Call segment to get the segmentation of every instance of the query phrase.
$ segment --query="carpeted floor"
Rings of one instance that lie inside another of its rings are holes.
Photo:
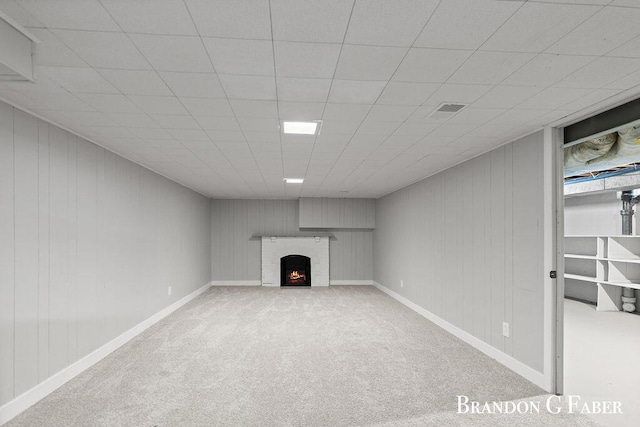
[[[547,397],[541,389],[441,329],[371,286],[337,286],[317,289],[219,287],[212,289],[151,328],[10,422],[9,426],[184,426],[237,425],[241,426],[456,425],[594,425],[587,417],[565,413],[558,414],[458,415],[456,395],[465,395],[476,401],[539,401]]]

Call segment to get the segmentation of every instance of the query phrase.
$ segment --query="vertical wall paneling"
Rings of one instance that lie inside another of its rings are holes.
[[[14,397],[14,296],[15,289],[14,282],[15,257],[14,252],[14,168],[13,109],[4,103],[0,103],[0,407]]]
[[[337,229],[341,228],[350,229],[371,229],[375,228],[375,199],[324,198],[301,198],[299,201],[299,228],[322,228]]]
[[[211,209],[209,199],[65,131],[0,102],[0,407],[154,314],[210,282],[211,278]],[[167,285],[172,286],[172,295],[168,296]]]
[[[376,227],[373,233],[374,245],[374,280],[450,323],[519,361],[538,372],[542,372],[543,350],[543,278],[542,274],[543,192],[542,168],[543,134],[538,132],[390,194],[376,201]],[[510,323],[510,338],[502,337],[502,321]],[[404,278],[404,288],[399,283]]]
[[[38,177],[39,163],[38,124],[36,118],[16,109],[14,115],[14,151],[15,167],[14,171],[15,201],[15,296],[14,304],[15,310],[15,327],[14,372],[15,394],[19,395],[38,383],[38,344],[39,340],[38,327],[39,314],[38,309],[39,267],[38,254],[39,223],[38,214]]]
[[[39,218],[38,230],[39,238],[38,256],[39,266],[38,278],[39,282],[38,295],[38,380],[42,381],[49,376],[49,301],[49,280],[50,274],[49,253],[50,249],[49,242],[49,148],[49,125],[45,122],[38,119],[38,137],[39,147],[38,162],[39,166],[38,175],[38,196]]]

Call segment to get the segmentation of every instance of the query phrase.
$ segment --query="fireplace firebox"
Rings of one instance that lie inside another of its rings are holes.
[[[311,286],[311,258],[301,255],[289,255],[281,258],[281,286]]]

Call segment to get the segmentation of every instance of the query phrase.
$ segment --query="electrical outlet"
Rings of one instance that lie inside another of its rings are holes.
[[[403,280],[400,280],[400,285],[402,289],[404,285],[404,284]]]
[[[509,337],[510,333],[509,328],[509,323],[505,322],[503,322],[502,328],[502,332],[503,336],[508,337]]]
[[[168,296],[171,296],[172,294],[172,288],[170,285],[168,288]]]

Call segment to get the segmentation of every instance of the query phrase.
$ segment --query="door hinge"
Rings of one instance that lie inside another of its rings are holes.
[[[557,272],[555,270],[551,270],[553,271],[550,271],[549,275],[551,279],[556,279],[557,277]]]

